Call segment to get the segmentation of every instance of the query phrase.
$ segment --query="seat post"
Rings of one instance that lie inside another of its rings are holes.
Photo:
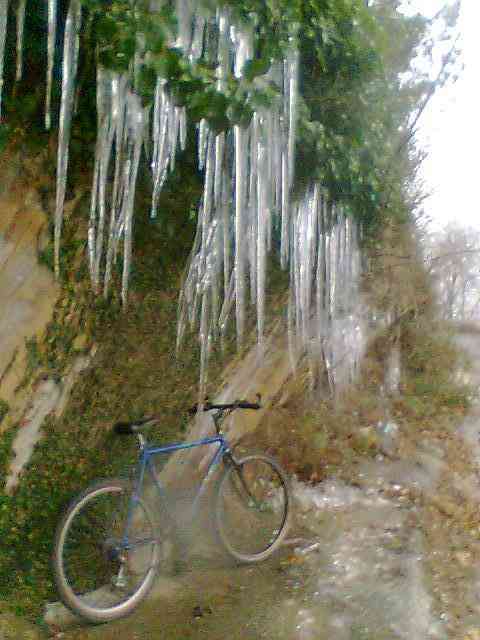
[[[139,449],[142,450],[145,448],[146,444],[146,440],[143,434],[139,432],[136,433],[139,445]]]

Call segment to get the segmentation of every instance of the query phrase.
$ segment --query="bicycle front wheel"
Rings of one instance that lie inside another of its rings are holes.
[[[98,483],[89,488],[71,503],[58,527],[54,543],[53,566],[56,585],[63,603],[75,613],[93,622],[103,622],[124,616],[131,612],[147,594],[153,583],[160,554],[159,540],[155,538],[155,520],[150,509],[143,500],[131,501],[131,488],[127,481],[111,480]]]
[[[232,463],[227,469],[219,484],[215,512],[217,529],[221,541],[228,552],[237,560],[248,563],[264,560],[278,549],[284,539],[290,524],[291,501],[289,485],[286,475],[275,460],[265,455],[252,454]]]

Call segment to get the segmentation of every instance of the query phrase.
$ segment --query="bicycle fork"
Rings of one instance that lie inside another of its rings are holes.
[[[248,499],[252,501],[256,509],[260,509],[261,505],[256,498],[252,493],[246,483],[244,476],[242,466],[235,459],[229,448],[224,453],[224,463],[233,467],[236,471],[242,487]],[[232,483],[235,491],[240,499],[243,500],[245,496],[242,496],[235,483]]]

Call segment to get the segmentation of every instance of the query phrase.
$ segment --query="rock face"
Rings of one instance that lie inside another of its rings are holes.
[[[53,380],[45,380],[40,384],[38,388],[31,406],[26,414],[13,444],[14,457],[11,463],[10,468],[5,487],[6,492],[10,493],[16,485],[20,474],[30,458],[34,447],[40,436],[40,429],[44,419],[55,407],[58,402],[60,394],[58,387]]]
[[[14,456],[11,461],[5,485],[5,493],[12,493],[16,486],[20,476],[29,461],[35,446],[42,436],[41,429],[43,422],[48,415],[54,413],[57,418],[61,416],[67,405],[71,392],[80,373],[89,366],[95,351],[95,346],[88,356],[77,357],[64,377],[59,382],[52,379],[46,379],[39,383],[33,391],[33,395],[26,406],[26,410],[21,420],[19,429],[14,439],[12,448]]]
[[[53,307],[58,295],[58,287],[51,272],[38,261],[38,246],[47,230],[47,219],[41,205],[38,193],[34,185],[26,184],[20,173],[18,162],[14,157],[1,167],[2,183],[0,190],[0,388],[0,398],[10,404],[13,398],[15,389],[23,377],[26,358],[25,340],[41,333],[51,318]]]
[[[26,341],[41,336],[51,318],[59,293],[59,288],[51,271],[39,262],[38,255],[47,238],[48,219],[42,207],[39,187],[44,180],[42,156],[36,160],[21,159],[20,154],[5,154],[0,157],[0,399],[9,406],[8,419],[1,424],[4,429],[13,424],[20,424],[13,445],[13,457],[6,480],[5,490],[9,493],[13,491],[21,474],[29,460],[34,447],[41,436],[41,426],[46,416],[53,412],[57,417],[62,414],[74,384],[80,372],[89,365],[93,352],[83,357],[79,357],[68,367],[62,380],[45,379],[19,392],[18,387],[24,378],[29,362],[29,355]],[[75,339],[74,347],[79,350],[86,348],[85,336],[81,335]]]

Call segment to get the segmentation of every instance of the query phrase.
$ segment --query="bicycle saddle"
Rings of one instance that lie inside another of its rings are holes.
[[[130,422],[119,422],[114,425],[113,430],[115,434],[120,435],[133,435],[142,430],[150,427],[159,422],[160,421],[159,417],[151,416],[134,421]]]

